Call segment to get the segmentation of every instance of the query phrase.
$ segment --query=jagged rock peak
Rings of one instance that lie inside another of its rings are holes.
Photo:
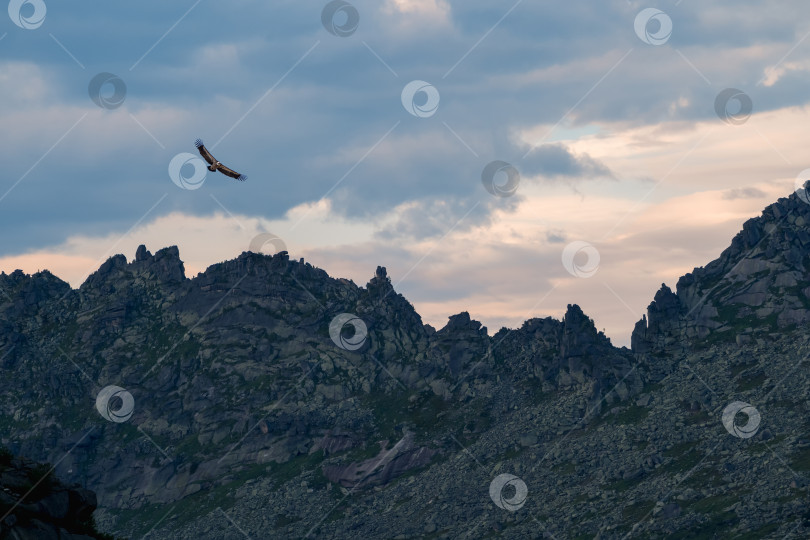
[[[472,319],[467,311],[465,311],[455,315],[451,315],[448,319],[448,323],[440,331],[440,333],[446,333],[450,332],[455,333],[459,331],[465,331],[469,333],[476,333],[485,336],[487,335],[487,327],[483,326],[481,322]]]
[[[562,355],[577,354],[583,354],[593,347],[610,346],[610,340],[601,332],[596,329],[594,321],[583,312],[580,306],[576,304],[568,304],[566,312],[563,318],[563,336],[561,346]]]
[[[170,246],[159,250],[153,256],[144,245],[139,245],[136,251],[135,258],[131,263],[127,263],[127,258],[122,254],[113,255],[102,264],[97,271],[90,275],[82,286],[82,288],[97,286],[111,279],[115,279],[122,272],[127,272],[149,274],[157,277],[159,281],[166,283],[177,283],[186,280],[184,264],[180,257],[178,246]]]
[[[29,275],[18,269],[8,275],[0,272],[0,304],[9,301],[16,302],[20,308],[36,306],[51,299],[60,297],[70,290],[70,285],[46,270]]]
[[[578,325],[591,323],[589,324],[593,327],[593,322],[590,318],[586,316],[581,308],[578,304],[568,304],[563,320],[566,325]]]
[[[25,273],[21,269],[17,269],[9,274],[0,271],[0,281],[1,281],[10,286],[14,286],[31,281],[41,283],[66,284],[65,282],[46,269],[30,275]]]
[[[139,262],[147,260],[151,257],[151,253],[146,249],[145,245],[142,244],[138,246],[136,251],[135,262]]]
[[[381,266],[377,266],[374,276],[370,280],[367,286],[368,289],[379,289],[381,288],[387,290],[393,288],[390,278],[388,277],[386,268]]]
[[[395,293],[391,280],[388,276],[386,268],[379,265],[376,269],[375,274],[369,281],[366,286],[366,288],[370,294],[371,297],[381,301],[385,299],[396,302],[396,298],[401,296]]]
[[[139,245],[136,251],[135,262],[139,262],[158,261],[171,259],[180,260],[179,248],[175,245],[163,248],[156,252],[154,256],[146,249],[145,245]]]
[[[163,248],[158,251],[153,255],[148,251],[144,245],[140,245],[137,249],[135,259],[131,265],[132,268],[138,271],[143,271],[150,272],[156,276],[162,281],[173,282],[179,282],[185,280],[185,271],[183,262],[180,258],[179,250],[176,245]]]

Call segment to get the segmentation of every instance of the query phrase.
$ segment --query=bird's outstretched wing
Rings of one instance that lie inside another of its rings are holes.
[[[215,163],[219,163],[215,169],[228,176],[236,179],[240,181],[245,181],[247,177],[223,165],[217,161],[204,145],[201,139],[197,139],[194,144],[198,149],[202,157],[211,165]]]
[[[195,146],[198,148],[199,152],[208,164],[213,165],[216,161],[212,154],[207,150],[203,143],[202,139],[197,139],[195,142]]]
[[[245,181],[247,178],[247,176],[236,172],[229,168],[221,164],[218,168],[219,171],[228,176],[236,179],[240,181]]]

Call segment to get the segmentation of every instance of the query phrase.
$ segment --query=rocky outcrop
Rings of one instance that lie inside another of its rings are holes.
[[[551,318],[527,320],[520,329],[511,330],[503,328],[493,338],[493,342],[498,344],[494,353],[496,360],[509,367],[515,377],[536,377],[544,389],[549,390],[583,385],[587,387],[590,406],[595,406],[603,401],[610,402],[626,398],[630,395],[638,393],[643,383],[643,370],[637,369],[629,350],[616,348],[602,332],[597,331],[593,320],[586,316],[577,304],[569,305],[562,320]],[[485,379],[487,373],[481,372]]]
[[[406,473],[426,466],[439,451],[425,447],[419,447],[414,444],[414,434],[409,432],[388,450],[388,441],[381,441],[380,446],[380,451],[377,456],[360,462],[355,462],[344,465],[330,465],[324,466],[324,473],[327,479],[334,483],[353,490],[359,488],[385,484]]]
[[[716,260],[683,276],[678,280],[675,294],[664,284],[648,308],[648,314],[637,323],[632,336],[633,351],[640,354],[681,350],[718,340],[744,342],[764,337],[771,332],[783,331],[810,321],[810,291],[807,277],[810,266],[810,206],[801,190],[766,207],[761,216],[746,221],[742,229]]]

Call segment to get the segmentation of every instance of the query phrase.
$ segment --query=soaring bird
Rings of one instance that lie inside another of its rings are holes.
[[[209,165],[207,170],[214,171],[218,171],[228,176],[236,179],[240,181],[246,181],[247,176],[239,173],[225,166],[217,160],[213,156],[204,145],[202,139],[196,139],[195,144],[201,155]]]

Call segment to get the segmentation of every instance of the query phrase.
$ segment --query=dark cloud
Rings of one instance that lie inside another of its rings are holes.
[[[608,178],[615,179],[613,172],[605,165],[587,155],[576,155],[563,145],[559,143],[545,144],[532,150],[522,162],[522,169],[526,175],[538,175],[549,178],[570,177],[587,179],[598,178]]]

